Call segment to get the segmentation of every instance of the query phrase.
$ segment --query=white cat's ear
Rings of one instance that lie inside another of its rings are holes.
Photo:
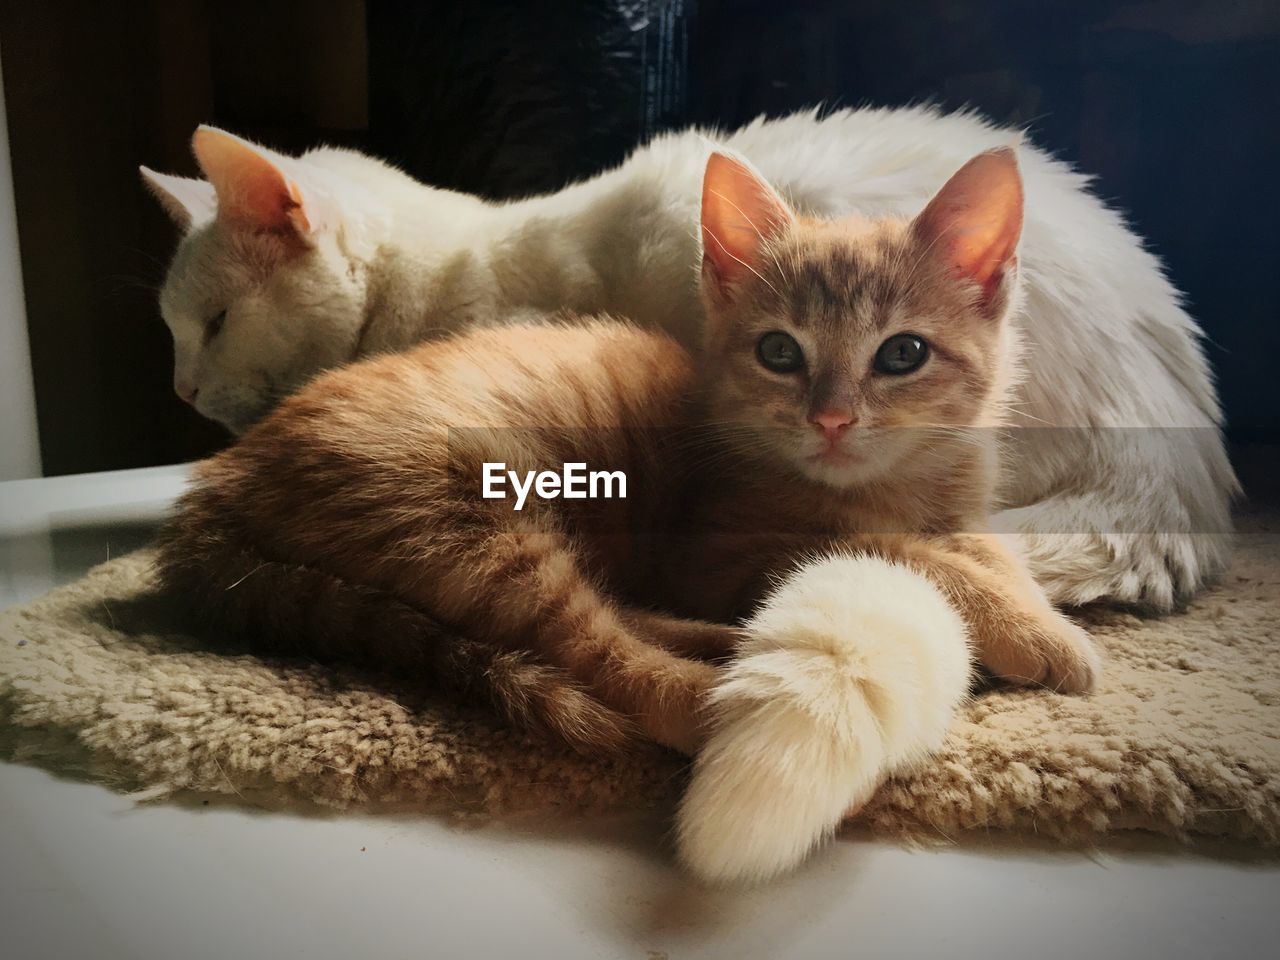
[[[981,288],[985,303],[993,299],[1010,267],[1015,263],[1016,250],[1022,228],[1024,203],[1022,182],[1014,149],[1006,147],[980,154],[969,161],[949,179],[914,222],[912,228],[919,241],[934,255],[942,258],[946,266],[956,276],[971,280]]]
[[[192,147],[201,169],[214,187],[217,197],[217,215],[220,221],[259,230],[305,237],[311,228],[302,193],[297,183],[291,180],[282,168],[283,158],[233,135],[202,124],[193,135]]]
[[[140,165],[139,170],[145,186],[159,202],[164,210],[183,232],[189,232],[192,227],[213,218],[216,208],[216,198],[213,186],[206,181],[160,173]]]
[[[794,223],[794,214],[774,189],[744,162],[717,151],[709,157],[705,173],[701,205],[701,229],[703,248],[702,270],[705,280],[723,295],[748,275],[761,273],[764,244],[787,230]]]

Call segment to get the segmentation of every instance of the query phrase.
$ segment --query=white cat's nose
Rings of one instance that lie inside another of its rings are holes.
[[[175,392],[182,400],[190,405],[194,405],[199,392],[197,387],[183,381],[175,380],[174,385]]]

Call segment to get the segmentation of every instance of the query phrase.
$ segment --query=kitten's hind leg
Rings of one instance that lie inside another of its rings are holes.
[[[627,609],[623,611],[624,619],[647,640],[681,657],[711,661],[725,661],[732,657],[745,635],[742,630],[728,625],[699,620],[686,619],[650,610]]]
[[[528,649],[547,662],[560,668],[605,706],[631,719],[643,734],[657,742],[692,755],[705,739],[703,701],[720,674],[710,663],[678,656],[661,644],[706,646],[707,625],[695,622],[688,641],[676,640],[675,620],[664,620],[662,632],[648,630],[653,617],[636,616],[610,599],[583,570],[577,544],[542,518],[532,516],[519,522],[510,521],[456,545],[447,556],[436,554],[429,570],[418,564],[404,566],[389,586],[415,606],[439,612],[462,633],[513,649]]]
[[[162,589],[178,600],[192,622],[223,633],[222,642],[234,637],[250,641],[254,650],[365,664],[395,675],[427,678],[458,694],[485,700],[518,728],[552,733],[584,753],[618,752],[634,739],[636,732],[630,721],[596,700],[564,672],[526,653],[467,639],[390,594],[308,566],[270,561],[251,548],[236,543],[227,531],[211,525],[194,538],[175,521],[163,535],[157,571]]]

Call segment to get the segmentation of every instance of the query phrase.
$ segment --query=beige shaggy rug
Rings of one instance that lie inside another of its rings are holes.
[[[143,551],[99,566],[82,580],[0,615],[0,747],[4,756],[156,799],[183,790],[229,794],[258,804],[418,807],[464,815],[595,811],[670,803],[682,784],[684,763],[653,747],[618,759],[589,759],[509,731],[482,711],[441,701],[401,680],[306,664],[216,654],[178,632],[148,593],[149,555]],[[1102,689],[1090,698],[1061,697],[1044,691],[986,691],[963,710],[941,755],[919,774],[887,784],[860,818],[877,831],[922,840],[978,829],[1014,829],[1077,843],[1094,840],[1110,830],[1140,828],[1185,839],[1206,834],[1280,847],[1280,526],[1255,520],[1239,541],[1235,565],[1222,584],[1179,615],[1147,621],[1119,611],[1095,611],[1086,616],[1108,659]]]

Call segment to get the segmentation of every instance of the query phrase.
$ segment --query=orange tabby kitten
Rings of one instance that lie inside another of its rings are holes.
[[[1007,321],[1017,295],[1015,252],[1022,220],[1021,184],[1012,150],[981,154],[958,172],[914,221],[803,221],[744,163],[717,153],[708,164],[703,196],[703,290],[709,313],[707,350],[696,362],[665,337],[608,320],[485,329],[331,372],[311,383],[228,450],[200,466],[162,545],[161,575],[208,620],[317,655],[371,658],[390,668],[438,672],[482,688],[517,721],[543,720],[573,743],[617,744],[632,730],[699,758],[678,826],[683,858],[703,876],[764,877],[796,862],[888,773],[935,749],[969,681],[968,643],[998,677],[1073,691],[1089,689],[1097,665],[1088,637],[1058,613],[998,539],[982,534],[996,479],[990,437],[1015,368],[1016,341]],[[549,499],[550,485],[522,502],[481,496],[490,463],[517,475],[574,464],[626,474],[627,499]]]

